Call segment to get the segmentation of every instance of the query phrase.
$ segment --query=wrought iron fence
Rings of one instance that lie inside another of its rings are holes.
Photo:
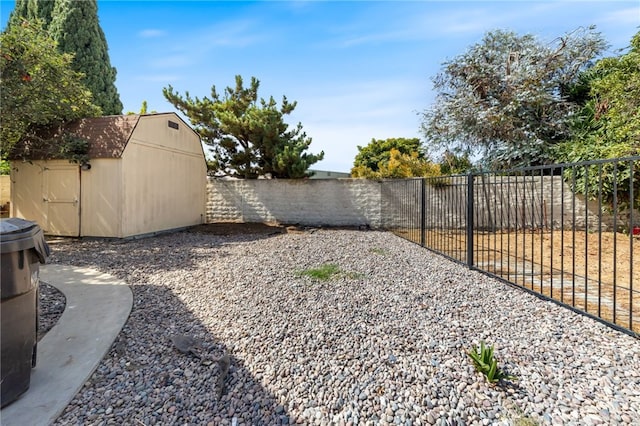
[[[516,169],[503,172],[480,172],[463,175],[397,180],[382,181],[382,223],[384,228],[440,254],[603,321],[616,328],[640,337],[640,156],[617,159]]]

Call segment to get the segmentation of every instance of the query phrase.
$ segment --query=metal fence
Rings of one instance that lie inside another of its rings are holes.
[[[640,338],[640,156],[617,159],[516,169],[505,172],[481,172],[464,175],[382,181],[381,196],[382,223],[384,228],[440,254],[598,319]]]

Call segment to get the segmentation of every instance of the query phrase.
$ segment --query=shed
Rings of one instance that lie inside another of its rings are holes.
[[[206,162],[199,135],[175,113],[110,116],[82,119],[66,125],[63,130],[88,141],[90,162],[82,166],[63,159],[46,160],[27,153],[27,160],[12,160],[11,165],[11,215],[37,222],[46,234],[61,236],[81,236],[125,238],[182,228],[203,223],[205,219],[206,178]]]

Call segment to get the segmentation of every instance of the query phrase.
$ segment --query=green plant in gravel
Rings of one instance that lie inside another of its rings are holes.
[[[511,380],[517,379],[516,377],[508,374],[498,367],[498,363],[494,355],[494,347],[491,345],[485,345],[484,341],[480,341],[480,348],[474,345],[473,349],[468,352],[468,356],[472,359],[477,371],[482,373],[490,383],[497,383],[498,381],[506,379]]]
[[[383,255],[387,254],[387,251],[381,248],[373,248],[369,250],[371,252],[378,255]]]
[[[340,268],[335,264],[329,263],[316,268],[307,269],[299,272],[299,276],[306,276],[318,280],[327,280],[341,272]]]
[[[312,268],[308,269],[298,272],[299,277],[305,276],[316,280],[323,281],[328,280],[337,276],[341,276],[345,277],[349,279],[360,279],[364,277],[362,274],[355,272],[349,272],[341,270],[338,265],[332,263],[328,263],[320,266],[316,268]]]

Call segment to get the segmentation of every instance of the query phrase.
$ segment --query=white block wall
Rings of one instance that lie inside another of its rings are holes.
[[[209,178],[208,185],[208,197],[206,209],[207,222],[226,222],[230,221],[267,223],[294,224],[309,226],[359,226],[366,225],[378,229],[381,225],[380,198],[380,182],[361,179],[309,180],[224,180]]]

